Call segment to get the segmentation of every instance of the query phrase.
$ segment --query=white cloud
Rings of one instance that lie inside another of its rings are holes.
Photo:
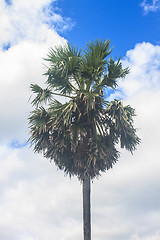
[[[39,155],[34,155],[30,150],[30,153],[27,149],[11,150],[5,148],[3,151],[3,156],[5,156],[6,163],[2,162],[4,173],[7,173],[7,179],[0,178],[0,183],[5,185],[0,190],[1,195],[0,202],[0,210],[1,214],[0,219],[0,238],[4,240],[12,239],[15,240],[34,239],[45,240],[43,239],[52,240],[54,235],[59,239],[75,239],[79,235],[81,230],[80,223],[81,208],[80,201],[81,203],[80,189],[78,180],[69,181],[71,180],[64,177],[62,172],[57,172],[55,167]]]
[[[80,230],[79,225],[79,217],[75,218],[75,214],[77,209],[72,206],[72,211],[70,211],[71,205],[69,201],[64,198],[64,193],[66,197],[74,192],[67,183],[67,181],[61,181],[63,174],[58,175],[55,167],[43,159],[39,156],[35,156],[27,147],[14,149],[14,144],[9,144],[13,141],[18,142],[18,146],[28,139],[27,118],[31,109],[28,100],[30,96],[29,86],[32,81],[40,84],[44,82],[42,75],[46,70],[42,65],[43,61],[42,58],[46,57],[49,47],[66,43],[66,40],[57,34],[54,27],[57,23],[65,29],[67,25],[64,18],[51,11],[48,16],[46,8],[51,10],[51,1],[19,1],[17,0],[8,5],[3,1],[0,2],[0,18],[1,23],[0,30],[0,60],[1,70],[0,93],[0,103],[1,119],[0,130],[1,134],[0,139],[0,164],[1,168],[0,179],[0,209],[1,213],[0,220],[0,239],[6,240],[10,239],[17,240],[53,239],[53,235],[61,239],[66,235],[65,239],[75,239]],[[3,50],[3,45],[9,43],[11,47],[6,51]],[[77,202],[78,195],[76,192],[75,197],[75,202]],[[68,229],[72,229],[73,225],[75,231],[68,231]],[[73,181],[72,186],[76,185]],[[79,188],[74,187],[75,191]],[[44,170],[47,166],[47,171]],[[63,233],[61,230],[63,226]]]
[[[64,18],[57,13],[54,9],[53,4],[56,1],[50,0],[27,1],[23,0],[12,0],[12,5],[7,5],[4,0],[0,1],[0,23],[1,21],[0,30],[0,34],[1,32],[0,38],[1,48],[5,44],[9,43],[14,44],[24,39],[38,41],[45,41],[48,34],[49,28],[54,32],[55,32],[57,28],[62,31],[73,26],[72,21],[68,18]]]
[[[159,140],[160,130],[159,126],[160,118],[159,104],[160,100],[160,46],[155,46],[149,43],[136,44],[135,48],[127,52],[126,57],[123,64],[130,67],[131,71],[129,75],[125,79],[120,81],[119,85],[123,94],[125,104],[131,104],[131,106],[135,107],[137,116],[135,120],[135,125],[139,129],[138,133],[142,140],[141,144],[134,156],[129,156],[129,154],[124,152],[121,158],[122,162],[117,165],[114,172],[110,173],[110,174],[114,175],[116,183],[116,187],[115,191],[117,195],[118,201],[120,201],[120,209],[124,211],[123,220],[120,221],[130,223],[130,229],[128,237],[125,239],[134,239],[130,233],[135,234],[137,240],[146,239],[157,239],[159,235],[159,229],[158,225],[160,220],[159,217],[160,209],[158,201],[159,197],[159,189],[160,181],[159,172],[160,167],[159,156]],[[111,190],[113,192],[113,185]]]
[[[18,140],[21,144],[28,139],[27,133],[28,134],[27,118],[31,109],[28,101],[31,94],[29,90],[30,83],[36,82],[40,84],[45,81],[42,75],[46,70],[43,66],[43,62],[42,58],[46,57],[49,48],[59,44],[63,44],[67,41],[56,33],[57,32],[44,23],[47,18],[49,22],[52,17],[47,16],[47,11],[42,10],[45,8],[51,8],[46,4],[50,4],[52,1],[45,1],[41,0],[32,2],[34,1],[13,0],[11,5],[6,5],[4,1],[0,1],[0,17],[5,18],[0,27],[0,47],[1,45],[0,54],[1,75],[0,90],[0,106],[1,118],[0,132],[1,130],[0,142],[10,142]],[[11,46],[8,51],[3,51],[3,45],[8,43],[9,42]],[[55,19],[55,22],[60,20]]]
[[[5,141],[20,139],[20,141],[24,141],[27,137],[27,118],[31,109],[28,101],[31,94],[29,87],[31,83],[36,82],[41,85],[45,80],[42,74],[47,70],[43,66],[43,59],[46,55],[50,46],[53,46],[59,44],[64,44],[65,40],[60,37],[55,33],[49,32],[46,41],[40,43],[34,42],[22,41],[18,44],[12,47],[8,51],[0,52],[1,77],[0,88],[0,107],[1,115],[1,119],[0,132],[1,130],[0,142]]]
[[[16,173],[22,170],[23,170],[23,164],[20,160],[17,155],[17,151],[12,151],[8,149],[4,146],[0,146],[0,168],[4,170],[0,172],[0,182],[6,184],[4,183],[8,182],[11,175]]]
[[[151,2],[147,0],[144,0],[141,4],[141,5],[143,9],[145,14],[147,14],[149,12],[156,12],[160,10],[160,1],[158,0],[152,0]]]
[[[140,92],[144,90],[146,91],[151,89],[155,91],[160,88],[160,57],[159,59],[160,53],[160,46],[158,45],[155,46],[149,43],[144,42],[136,45],[134,49],[127,52],[125,60],[123,62],[124,66],[128,66],[131,70],[131,72],[124,81],[121,81],[119,85],[123,90],[126,96],[128,97],[132,97]]]

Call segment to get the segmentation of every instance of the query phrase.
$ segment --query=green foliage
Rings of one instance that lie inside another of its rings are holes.
[[[123,69],[120,59],[116,61],[109,57],[111,50],[109,41],[97,41],[88,43],[84,51],[80,51],[73,46],[68,44],[64,47],[58,47],[55,49],[50,49],[47,60],[50,66],[45,74],[47,77],[47,88],[44,90],[36,84],[31,84],[31,90],[37,96],[32,100],[32,104],[36,108],[30,113],[29,120],[30,136],[29,140],[34,147],[35,152],[43,152],[44,156],[52,161],[53,160],[58,167],[71,176],[76,175],[79,179],[83,179],[86,174],[93,178],[112,167],[118,161],[119,153],[116,147],[118,143],[132,153],[135,149],[140,140],[136,134],[136,130],[133,125],[133,118],[135,115],[134,109],[130,106],[123,106],[122,102],[118,100],[107,102],[104,93],[107,88],[111,88],[115,89],[118,85],[117,80],[126,76],[130,70],[127,68]],[[66,97],[70,100],[63,104],[54,98],[54,96],[58,95]]]
[[[36,94],[36,96],[31,103],[33,105],[37,105],[38,107],[38,105],[46,103],[48,101],[52,100],[52,92],[49,88],[43,89],[39,86],[36,84],[31,84],[30,89],[31,87],[32,92]]]
[[[64,48],[62,47],[57,47],[55,50],[51,48],[47,59],[44,59],[49,62],[51,67],[48,70],[45,75],[49,76],[47,82],[49,86],[50,86],[56,90],[61,92],[63,94],[71,94],[72,92],[75,88],[75,82],[77,86],[78,83],[79,85],[78,79],[75,77],[80,68],[81,64],[80,52],[71,45],[71,47],[68,43]]]

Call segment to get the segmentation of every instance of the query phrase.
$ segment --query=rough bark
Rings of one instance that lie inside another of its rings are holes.
[[[91,216],[90,211],[91,213],[90,208],[91,208],[90,201],[90,178],[89,176],[85,176],[83,180],[82,186],[83,190],[83,226],[84,236],[84,240],[91,240]]]

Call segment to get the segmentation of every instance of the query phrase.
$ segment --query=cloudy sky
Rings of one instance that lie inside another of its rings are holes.
[[[82,239],[82,206],[81,185],[75,177],[71,181],[51,163],[38,154],[34,154],[26,143],[28,136],[27,118],[31,109],[28,100],[31,94],[29,90],[30,83],[44,84],[45,79],[42,75],[45,70],[43,59],[46,55],[49,48],[70,41],[81,47],[84,43],[96,38],[110,39],[114,48],[113,56],[121,55],[124,66],[130,67],[130,73],[123,81],[119,81],[120,92],[112,94],[122,98],[125,103],[135,107],[137,116],[134,123],[138,129],[138,134],[142,140],[141,144],[133,155],[123,150],[118,164],[92,183],[92,230],[93,240],[160,240],[160,159],[159,155],[160,143],[160,52],[160,0],[115,0],[111,1],[105,0],[27,0],[0,0],[0,126],[0,240],[69,240]]]

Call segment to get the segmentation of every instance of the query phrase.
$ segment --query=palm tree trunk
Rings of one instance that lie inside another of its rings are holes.
[[[82,186],[83,190],[83,226],[84,236],[84,240],[91,240],[91,220],[90,207],[91,209],[90,202],[90,178],[89,176],[85,176],[83,180]]]

